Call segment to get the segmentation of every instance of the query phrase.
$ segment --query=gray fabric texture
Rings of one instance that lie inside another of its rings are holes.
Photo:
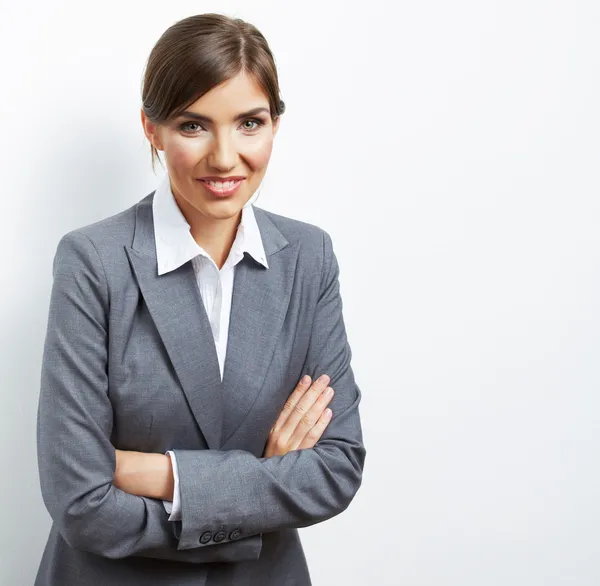
[[[171,272],[158,277],[150,194],[135,205],[114,216],[65,234],[57,246],[42,368],[37,427],[38,460],[42,497],[53,522],[36,578],[36,586],[232,585],[305,586],[311,582],[297,529],[327,520],[345,510],[360,487],[366,453],[359,416],[360,391],[355,381],[342,312],[337,263],[329,234],[317,227],[254,207],[269,266],[267,270],[248,255],[236,266],[227,353],[222,382],[212,333],[190,262]],[[269,431],[288,397],[303,374],[315,377],[325,373],[331,376],[333,417],[316,447],[270,458],[262,458]],[[162,453],[173,448],[178,459],[183,520],[171,523],[161,501],[128,494],[111,485],[115,469],[115,449]]]

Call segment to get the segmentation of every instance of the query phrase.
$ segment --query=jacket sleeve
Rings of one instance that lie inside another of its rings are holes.
[[[109,298],[107,281],[101,261],[94,245],[84,234],[74,231],[64,236],[58,244],[53,266],[53,281],[43,356],[37,422],[38,463],[42,496],[47,510],[66,542],[73,547],[111,558],[139,556],[195,563],[258,559],[262,543],[260,536],[205,547],[187,542],[187,551],[179,551],[175,528],[160,500],[135,496],[120,490],[112,484],[116,463],[115,450],[110,440],[113,426],[113,412],[108,391],[108,330]]]
[[[323,231],[323,275],[304,371],[314,379],[322,373],[329,374],[335,394],[330,406],[334,414],[321,438],[313,448],[293,451],[281,456],[259,458],[243,450],[220,451],[174,450],[178,464],[183,518],[176,523],[180,532],[179,549],[195,547],[199,534],[220,532],[248,537],[272,531],[309,526],[333,517],[347,508],[361,484],[366,451],[363,444],[359,410],[361,395],[350,366],[351,352],[345,330],[338,277],[339,269],[329,235]]]

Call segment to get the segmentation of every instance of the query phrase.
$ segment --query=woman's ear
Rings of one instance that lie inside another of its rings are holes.
[[[145,114],[145,113],[142,107],[141,112],[141,120],[145,135],[151,144],[158,150],[164,150],[160,138],[158,131],[158,125],[150,121]]]
[[[279,127],[281,119],[281,116],[279,116],[274,120],[273,125],[273,138],[277,134]]]

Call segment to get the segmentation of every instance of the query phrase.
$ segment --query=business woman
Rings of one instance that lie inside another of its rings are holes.
[[[283,109],[273,57],[264,38],[253,25],[214,13],[186,18],[167,29],[150,53],[143,82],[141,119],[154,159],[162,150],[167,172],[157,189],[121,213],[65,234],[57,246],[42,370],[37,429],[39,470],[43,498],[53,522],[35,582],[36,586],[307,585],[311,583],[297,529],[327,520],[345,510],[360,487],[365,457],[359,414],[360,392],[353,375],[338,283],[338,266],[329,234],[315,226],[274,214],[253,205],[252,198],[264,177]]]

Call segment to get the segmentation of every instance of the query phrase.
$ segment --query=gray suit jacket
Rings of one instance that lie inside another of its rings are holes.
[[[53,522],[35,582],[36,586],[309,585],[310,579],[297,529],[331,518],[346,509],[360,486],[365,457],[359,414],[360,392],[353,375],[340,298],[337,262],[328,233],[317,227],[254,207],[270,268],[266,269],[247,255],[236,267],[227,353],[222,382],[216,350],[191,263],[158,277],[150,193],[135,205],[114,216],[64,235],[58,245],[53,266],[53,284],[43,358],[37,433],[38,459],[42,496]],[[262,458],[269,431],[293,388],[304,373],[314,377],[326,372],[331,377],[333,417],[316,447],[269,458]],[[116,449],[163,453],[173,448],[178,462],[183,520],[171,523],[160,500],[130,495],[113,486]]]

